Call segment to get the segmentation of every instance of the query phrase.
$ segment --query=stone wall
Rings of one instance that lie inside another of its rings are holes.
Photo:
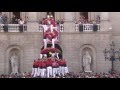
[[[21,69],[22,72],[27,71],[31,71],[32,65],[34,59],[38,59],[39,57],[40,48],[41,48],[43,44],[42,43],[42,37],[41,33],[0,33],[0,43],[1,41],[0,46],[1,46],[0,49],[0,59],[1,57],[0,62],[1,62],[0,65],[1,63],[0,68],[0,73],[8,73],[9,67],[9,62],[8,58],[9,60],[8,55],[9,57],[8,53],[9,55],[8,49],[12,47],[13,48],[19,47],[20,48],[22,52],[21,51],[22,57],[20,63],[22,67],[21,66],[22,71]]]
[[[63,55],[65,59],[66,58],[68,66],[71,72],[72,71],[77,72],[82,71],[82,55],[81,57],[82,50],[81,50],[84,46],[89,47],[93,50],[94,55],[93,58],[94,56],[93,65],[93,71],[97,72],[101,72],[108,71],[111,67],[111,66],[110,62],[106,61],[105,62],[103,50],[108,46],[109,46],[110,38],[111,38],[111,34],[109,33],[92,33],[94,32],[88,33],[81,33],[77,32],[79,33],[65,33],[61,34],[60,40],[63,51]]]

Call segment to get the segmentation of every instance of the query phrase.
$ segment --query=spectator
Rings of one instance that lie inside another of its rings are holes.
[[[23,32],[24,28],[23,24],[25,23],[24,20],[23,21],[21,17],[19,20],[20,27],[19,25],[19,31],[22,32]]]
[[[2,12],[0,12],[0,24],[3,24],[3,21]]]
[[[5,13],[3,16],[3,24],[7,24],[8,23],[7,19],[7,15]]]
[[[18,24],[18,19],[14,14],[12,17],[12,24]]]
[[[96,22],[99,23],[100,23],[100,17],[101,16],[97,15]]]
[[[21,18],[18,20],[20,25],[22,25],[26,22]]]

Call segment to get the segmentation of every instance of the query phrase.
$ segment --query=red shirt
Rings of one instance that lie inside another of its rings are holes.
[[[38,61],[34,61],[33,66],[35,68],[39,67],[38,66]]]
[[[54,68],[60,67],[59,66],[58,61],[53,61],[52,66]]]
[[[60,65],[58,66],[61,66],[61,61],[60,60],[56,62]]]
[[[62,66],[66,66],[66,61],[62,59],[60,62],[61,67]]]
[[[38,67],[39,66],[41,69],[42,65],[42,61],[39,61]]]
[[[41,64],[42,68],[46,68],[46,61],[42,61]]]
[[[35,66],[38,67],[39,67],[39,61],[36,61],[36,62]]]
[[[48,59],[46,63],[47,63],[47,66],[52,66],[53,61],[50,59]]]
[[[33,69],[35,66],[35,62],[37,61],[34,61],[33,64]]]
[[[59,67],[59,63],[57,61],[56,63],[56,67]]]

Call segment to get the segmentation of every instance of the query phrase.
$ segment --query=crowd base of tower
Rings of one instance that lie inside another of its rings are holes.
[[[49,78],[51,78],[53,77],[54,78],[58,76],[65,76],[68,72],[69,74],[68,70],[68,67],[67,67],[65,59],[57,59],[56,57],[52,56],[48,58],[45,56],[42,58],[34,61],[34,62],[31,75],[33,77]]]

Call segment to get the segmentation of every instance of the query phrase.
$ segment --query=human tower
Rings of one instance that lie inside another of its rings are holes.
[[[44,47],[41,49],[40,54],[40,58],[37,59],[39,60],[34,60],[33,64],[32,71],[31,75],[34,77],[48,78],[52,78],[52,77],[54,78],[58,76],[65,76],[68,72],[69,74],[68,69],[65,59],[59,55],[62,53],[55,45],[57,43],[59,43],[59,24],[58,26],[55,20],[52,15],[48,15],[47,18],[43,19],[42,23],[43,29],[43,39]],[[48,46],[49,44],[49,48]]]

